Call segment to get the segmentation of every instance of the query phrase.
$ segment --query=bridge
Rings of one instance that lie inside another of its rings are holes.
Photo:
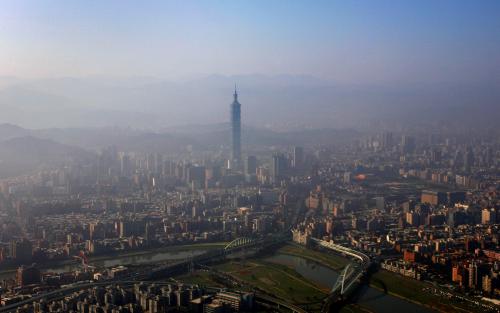
[[[241,248],[250,246],[257,242],[258,241],[254,238],[250,237],[241,237],[232,241],[224,247],[224,250],[225,252]]]
[[[70,286],[31,297],[30,298],[4,307],[0,307],[0,313],[7,312],[13,312],[18,308],[42,299],[48,299],[61,298],[76,291],[97,286],[120,282],[121,283],[125,282],[130,283],[148,280],[155,280],[168,277],[173,274],[182,272],[187,270],[194,264],[203,264],[218,259],[222,260],[231,253],[234,253],[246,248],[257,247],[262,249],[289,239],[289,235],[285,233],[259,238],[244,237],[235,239],[223,248],[209,251],[203,254],[190,258],[183,259],[173,263],[163,265],[156,267],[134,272],[127,276],[114,279],[81,283],[76,283]]]
[[[370,257],[363,253],[350,248],[315,238],[311,238],[312,242],[319,246],[353,258],[353,261],[346,266],[341,272],[324,303],[322,312],[329,312],[332,305],[340,299],[345,299],[347,295],[366,272],[371,263]]]
[[[236,253],[244,249],[256,247],[259,249],[263,249],[290,239],[289,235],[285,233],[281,233],[279,234],[260,238],[252,237],[243,237],[233,240],[222,249],[212,250],[200,255],[194,257],[188,258],[172,263],[161,266],[138,273],[128,278],[138,280],[149,280],[158,279],[162,277],[170,276],[176,272],[186,271],[188,269],[194,264],[205,264],[211,262],[211,261],[222,260],[231,254]]]

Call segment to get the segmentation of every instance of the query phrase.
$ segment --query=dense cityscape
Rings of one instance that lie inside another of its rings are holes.
[[[92,312],[161,312],[172,308],[200,312],[240,311],[266,307],[257,294],[272,294],[272,283],[234,276],[214,266],[228,262],[226,258],[207,261],[199,257],[241,238],[260,240],[281,234],[286,237],[274,249],[284,245],[329,256],[328,243],[357,251],[363,262],[369,262],[355,284],[367,284],[434,309],[445,310],[496,311],[500,294],[499,205],[499,142],[496,136],[461,133],[384,133],[363,136],[345,145],[327,146],[254,147],[254,151],[241,150],[241,106],[235,89],[230,122],[231,134],[227,145],[211,151],[192,151],[188,154],[166,155],[133,151],[120,151],[111,146],[100,151],[87,163],[68,162],[60,167],[47,168],[31,174],[1,180],[1,233],[0,260],[3,271],[1,306],[16,307],[18,312],[54,312],[59,311]],[[189,266],[170,272],[164,279],[200,272],[211,272],[212,281],[195,284],[189,281],[144,282],[153,279],[137,273],[154,272],[157,266],[175,266],[179,260],[166,258],[156,261],[106,265],[93,260],[114,260],[129,255],[158,254],[162,251],[182,251],[189,249],[182,258],[189,260]],[[62,300],[28,300],[69,286],[76,289]],[[235,258],[242,265],[249,258],[270,255],[275,252],[248,247],[246,253]],[[395,289],[398,283],[408,284],[422,299],[409,298],[411,290]],[[337,257],[348,263],[350,252],[337,251]],[[275,297],[300,307],[301,300]],[[333,303],[349,299],[348,294],[340,294]],[[429,298],[441,304],[429,304]]]
[[[217,313],[248,312],[265,313],[500,313],[500,1],[443,0],[393,1],[143,0],[69,1],[53,0],[1,0],[0,5],[0,313]]]

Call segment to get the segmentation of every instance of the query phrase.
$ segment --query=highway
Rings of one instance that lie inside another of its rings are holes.
[[[9,312],[13,312],[18,308],[42,299],[48,300],[59,299],[74,292],[99,286],[106,286],[114,283],[127,284],[133,284],[141,281],[150,280],[154,280],[162,277],[166,277],[173,272],[187,270],[191,264],[203,264],[221,258],[221,259],[231,254],[247,248],[256,247],[262,249],[274,244],[288,240],[289,236],[285,234],[253,240],[244,240],[238,239],[227,245],[224,249],[212,250],[198,256],[192,258],[188,258],[172,263],[152,268],[148,268],[142,271],[137,271],[125,277],[101,281],[76,283],[70,286],[53,291],[31,297],[31,298],[0,308],[0,313]],[[371,262],[368,256],[358,251],[339,245],[314,238],[311,240],[317,245],[351,257],[356,261],[352,263],[346,268],[342,279],[336,282],[325,302],[324,308],[330,306],[335,300],[336,296],[342,296],[349,291],[367,270]],[[277,299],[271,296],[259,293],[257,299],[269,303],[286,308],[293,312],[301,313],[305,313],[306,311],[297,306],[290,304],[283,300]]]
[[[287,308],[289,310],[295,313],[308,313],[305,310],[295,305],[291,304],[279,299],[263,294],[258,293],[260,294],[256,294],[256,300],[259,302],[265,301],[265,302],[274,304],[278,306],[278,308],[281,307]]]
[[[188,269],[192,263],[201,264],[220,258],[223,258],[244,248],[258,247],[262,249],[267,247],[289,239],[289,235],[285,234],[280,235],[267,237],[253,240],[246,240],[240,245],[230,244],[223,249],[212,250],[192,258],[187,258],[183,260],[153,268],[148,268],[142,271],[135,272],[127,276],[114,279],[110,279],[102,281],[76,283],[70,286],[53,291],[33,296],[28,299],[2,307],[0,307],[0,313],[9,312],[13,312],[18,308],[42,299],[49,300],[63,297],[74,292],[84,289],[92,288],[96,286],[109,285],[115,283],[134,283],[146,280],[153,280],[158,279],[178,270]]]

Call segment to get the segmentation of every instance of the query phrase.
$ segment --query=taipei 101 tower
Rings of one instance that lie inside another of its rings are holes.
[[[231,105],[231,150],[231,157],[230,161],[231,165],[231,168],[241,168],[241,105],[238,101],[238,96],[237,91],[235,85],[234,99]]]

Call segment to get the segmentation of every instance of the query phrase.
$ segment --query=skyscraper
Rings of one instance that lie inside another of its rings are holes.
[[[299,169],[302,167],[304,160],[304,151],[302,147],[297,147],[297,146],[293,148],[293,167],[297,169]]]
[[[231,106],[231,149],[232,147],[231,154],[231,158],[230,160],[233,168],[239,167],[241,164],[241,105],[238,101],[238,96],[237,91],[235,86],[234,96],[234,100]]]
[[[254,175],[256,174],[257,166],[257,158],[254,156],[251,155],[246,157],[244,164],[244,173],[247,175]]]
[[[402,153],[407,154],[413,154],[415,151],[416,145],[415,141],[415,137],[404,135],[401,138],[401,145]]]
[[[284,155],[280,153],[275,153],[272,158],[271,169],[271,177],[273,184],[277,184],[283,176],[286,169],[286,159]]]

